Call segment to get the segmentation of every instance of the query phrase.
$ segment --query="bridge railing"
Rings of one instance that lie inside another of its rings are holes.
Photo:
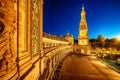
[[[52,80],[53,76],[54,76],[54,72],[55,72],[57,66],[62,59],[67,55],[72,52],[73,48],[72,45],[69,45],[69,42],[68,42],[63,39],[61,39],[58,37],[53,36],[49,34],[44,33],[43,40],[43,53],[44,53],[42,57],[41,64],[42,62],[41,69],[41,79],[48,80]]]
[[[105,54],[103,53],[110,54],[120,54],[120,51],[114,51],[110,50],[112,51],[104,50],[90,50],[90,53],[93,54],[99,54],[97,53]]]
[[[54,35],[43,32],[43,37],[45,38],[49,38],[50,39],[62,41],[66,41],[65,38],[57,36],[58,35]]]
[[[45,78],[42,78],[48,80],[52,80],[52,79],[54,75],[54,71],[55,72],[57,66],[62,59],[67,55],[72,52],[73,48],[72,50],[72,46],[68,45],[64,46],[60,46],[52,48],[49,48],[49,51],[45,53],[42,59],[42,63],[45,65],[42,66],[43,74],[42,72],[43,76],[41,76]]]
[[[95,55],[100,58],[105,58],[114,59],[118,58],[119,55],[120,57],[120,51],[114,51],[110,50],[112,51],[104,50],[90,50],[90,53]]]

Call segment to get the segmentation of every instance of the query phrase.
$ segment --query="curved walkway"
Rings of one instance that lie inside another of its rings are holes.
[[[63,62],[63,64],[61,64],[61,67],[57,80],[120,80],[120,74],[112,70],[108,67],[102,63],[98,60],[97,60],[95,56],[87,56],[76,54],[71,54],[67,56]]]

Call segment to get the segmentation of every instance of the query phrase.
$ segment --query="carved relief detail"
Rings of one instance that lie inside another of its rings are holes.
[[[16,41],[17,43],[16,39],[17,41],[16,34],[17,34],[16,31],[17,33],[16,28],[17,28],[16,25],[16,13],[15,9],[16,5],[15,7],[16,1],[14,0],[0,0],[0,76],[2,76],[9,73],[14,69],[15,69],[16,65],[16,46],[17,44]]]

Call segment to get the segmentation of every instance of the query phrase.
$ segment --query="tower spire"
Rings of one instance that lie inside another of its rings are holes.
[[[88,45],[90,43],[86,42],[84,43],[85,38],[87,42],[88,40],[88,31],[86,17],[86,13],[84,9],[84,4],[82,4],[81,18],[79,30],[78,41],[79,39],[78,44],[81,45]],[[83,39],[83,43],[81,42]]]
[[[82,8],[81,15],[81,20],[86,20],[86,16],[85,18],[86,14],[86,13],[84,9],[84,4],[82,4]]]
[[[84,9],[84,4],[82,4],[81,18],[79,28],[78,42],[78,51],[81,53],[85,53],[83,54],[89,53],[89,42],[88,31],[86,17],[86,13]]]
[[[82,5],[82,10],[84,10],[84,2]]]

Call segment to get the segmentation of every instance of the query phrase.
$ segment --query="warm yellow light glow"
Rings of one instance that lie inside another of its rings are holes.
[[[116,38],[118,39],[116,40],[120,41],[120,36]]]
[[[115,38],[117,38],[117,41],[120,41],[120,34],[116,35]]]

